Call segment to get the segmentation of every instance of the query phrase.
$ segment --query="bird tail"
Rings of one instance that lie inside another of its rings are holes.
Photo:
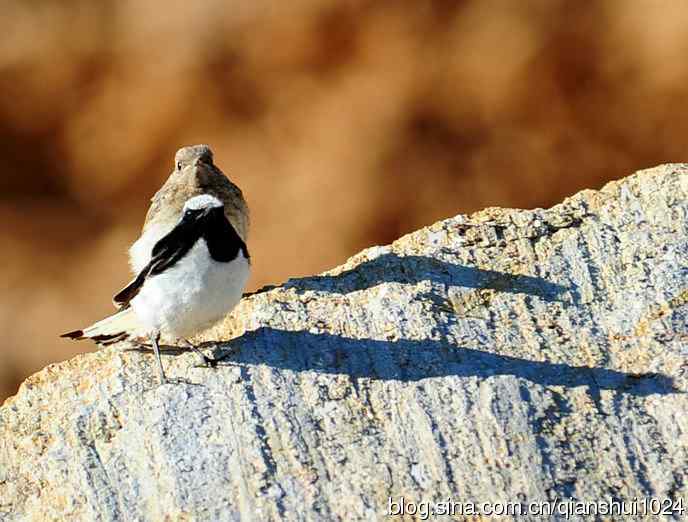
[[[132,308],[127,308],[116,313],[82,330],[77,330],[63,334],[59,337],[80,340],[90,339],[98,344],[106,346],[132,337],[139,337],[145,334],[144,329],[134,313]]]

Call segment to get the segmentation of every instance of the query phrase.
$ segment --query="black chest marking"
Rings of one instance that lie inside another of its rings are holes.
[[[186,219],[180,222],[169,234],[161,239],[153,248],[152,254],[150,275],[155,275],[163,272],[167,269],[173,266],[187,255],[201,236],[202,230],[197,222]]]
[[[206,243],[212,259],[218,262],[229,262],[235,259],[240,252],[247,259],[249,259],[249,254],[245,243],[227,219],[221,208],[217,211],[213,212],[207,218],[204,224],[202,236]]]
[[[161,273],[173,266],[185,257],[201,236],[202,230],[196,221],[190,218],[185,218],[171,231],[157,242],[153,248],[151,255],[151,259],[132,282],[114,296],[113,302],[122,309],[129,306],[132,299],[139,293],[147,278]]]
[[[227,263],[235,259],[240,252],[248,261],[249,257],[246,245],[226,218],[222,208],[218,207],[207,211],[189,211],[171,232],[158,241],[152,251],[152,256],[150,261],[132,282],[115,296],[113,300],[120,308],[128,307],[131,301],[139,292],[148,277],[161,274],[183,259],[201,238],[205,241],[212,259],[218,262]]]

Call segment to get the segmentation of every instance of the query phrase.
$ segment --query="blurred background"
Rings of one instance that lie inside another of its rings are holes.
[[[60,341],[58,333],[85,325],[113,311],[109,296],[129,279],[126,250],[139,231],[150,198],[170,173],[177,147],[206,142],[214,148],[217,164],[242,188],[253,212],[249,244],[255,264],[250,289],[331,268],[366,246],[388,243],[403,234],[449,216],[490,206],[533,207],[550,205],[583,188],[593,188],[641,168],[688,159],[688,3],[615,0],[601,2],[462,0],[365,1],[265,0],[174,2],[158,0],[0,0],[4,30],[0,40],[0,328],[0,400],[11,394],[28,374],[54,362],[94,348],[92,344]]]

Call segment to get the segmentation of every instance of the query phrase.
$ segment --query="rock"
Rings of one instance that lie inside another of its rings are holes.
[[[211,350],[224,360],[214,369],[197,367],[197,354],[175,350],[163,358],[168,376],[185,381],[158,387],[152,355],[125,344],[50,366],[28,379],[0,411],[0,516],[13,520],[379,520],[411,501],[419,511],[450,498],[457,519],[474,502],[528,509],[531,503],[573,498],[582,501],[653,499],[679,501],[688,497],[688,371],[688,164],[661,166],[609,184],[600,191],[585,191],[548,210],[487,209],[474,215],[453,217],[401,238],[390,246],[369,248],[324,275],[292,280],[244,299],[233,316],[207,335],[233,339]],[[542,520],[564,520],[561,504],[557,513]],[[674,513],[655,520],[676,520],[687,516]],[[523,514],[518,520],[540,520]]]

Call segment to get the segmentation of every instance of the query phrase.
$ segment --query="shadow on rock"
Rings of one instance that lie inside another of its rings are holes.
[[[542,278],[496,271],[455,264],[423,256],[400,256],[389,253],[365,262],[337,275],[323,275],[291,279],[284,284],[283,288],[293,288],[298,293],[313,291],[335,294],[345,294],[370,288],[382,283],[414,284],[427,280],[445,285],[477,289],[488,289],[515,294],[522,293],[540,297],[547,301],[564,301],[566,292],[571,292],[571,299],[576,299],[577,293],[575,289],[550,282]],[[277,288],[273,286],[268,286],[246,296],[252,295]]]
[[[453,376],[465,378],[475,377],[481,379],[499,376],[512,376],[542,386],[590,387],[590,394],[596,395],[602,390],[613,390],[639,396],[676,393],[672,377],[655,373],[634,374],[603,368],[570,365],[558,362],[536,361],[496,354],[475,349],[458,347],[432,340],[406,340],[384,341],[364,339],[352,339],[330,334],[316,334],[298,331],[286,331],[263,327],[217,348],[216,354],[223,359],[222,364],[261,365],[298,372],[315,372],[334,375],[348,375],[355,379],[365,378],[375,380],[413,382],[428,378]]]

